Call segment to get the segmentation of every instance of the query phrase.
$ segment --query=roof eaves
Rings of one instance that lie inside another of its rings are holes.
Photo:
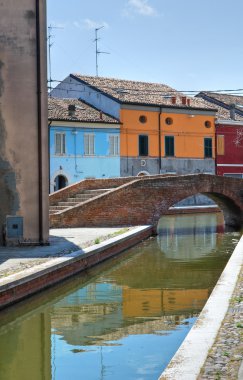
[[[217,112],[218,110],[214,108],[192,107],[194,106],[187,107],[174,105],[161,104],[155,103],[148,103],[132,102],[126,101],[122,103],[123,105],[127,104],[127,105],[146,106],[164,108],[180,109],[191,110],[210,111]]]
[[[116,120],[115,121],[97,120],[91,120],[87,119],[87,120],[64,118],[59,118],[53,117],[53,118],[49,116],[48,119],[50,121],[71,122],[88,123],[93,123],[98,124],[96,123],[103,124],[111,124],[118,125],[122,124],[122,123]]]

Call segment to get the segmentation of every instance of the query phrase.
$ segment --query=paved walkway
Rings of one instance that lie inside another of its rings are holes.
[[[69,228],[65,229],[54,229],[50,230],[50,246],[41,246],[9,247],[0,247],[0,279],[11,274],[17,273],[25,269],[45,262],[51,259],[51,258],[60,256],[71,253],[95,244],[115,235],[119,234],[127,229],[121,228]]]
[[[242,268],[227,312],[215,341],[209,353],[201,374],[197,380],[243,380],[243,268]]]

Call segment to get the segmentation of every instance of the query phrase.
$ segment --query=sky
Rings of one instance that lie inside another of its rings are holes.
[[[95,29],[102,27],[98,32],[98,50],[110,54],[98,53],[98,76],[161,83],[166,84],[180,91],[225,90],[232,90],[243,89],[243,24],[242,20],[243,0],[67,0],[47,0],[47,25],[53,27],[48,29],[51,35],[51,79],[61,81],[71,73],[79,73],[83,75],[96,75],[96,62]]]

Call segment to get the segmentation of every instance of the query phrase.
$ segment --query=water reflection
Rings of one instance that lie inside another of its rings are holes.
[[[215,213],[213,214],[179,215],[175,216],[166,216],[161,219],[158,225],[158,236],[157,240],[160,248],[165,254],[168,257],[178,260],[194,260],[199,258],[204,255],[208,255],[219,244],[222,239],[223,235],[218,233],[223,231],[224,227],[224,221],[222,213]]]
[[[19,379],[63,380],[68,379],[103,380],[118,379],[156,379],[168,362],[190,329],[212,290],[240,234],[218,234],[217,222],[220,227],[216,214],[205,215],[176,217],[169,216],[162,219],[158,229],[162,233],[156,238],[152,238],[131,249],[121,256],[110,261],[69,282],[44,293],[0,316],[0,380]]]

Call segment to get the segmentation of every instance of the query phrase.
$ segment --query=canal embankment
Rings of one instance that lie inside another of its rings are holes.
[[[242,379],[243,371],[242,361],[243,357],[243,273],[242,265],[243,263],[243,236],[237,245],[231,257],[218,281],[210,297],[204,307],[197,320],[184,341],[159,379],[162,380],[205,380],[217,379],[222,380]]]
[[[139,226],[131,228],[97,228],[65,229],[52,230],[50,238],[50,246],[36,247],[0,247],[0,309],[4,308],[68,278],[124,251],[152,235],[152,226]]]

